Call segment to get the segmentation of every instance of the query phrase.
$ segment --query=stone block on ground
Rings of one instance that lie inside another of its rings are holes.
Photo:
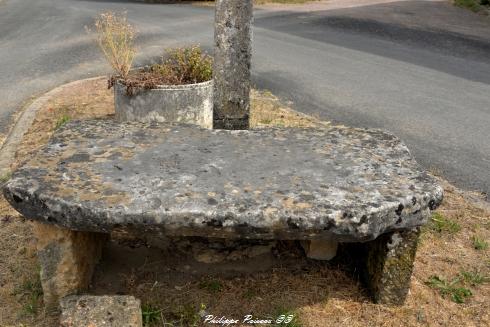
[[[338,246],[338,242],[329,240],[313,240],[311,241],[302,241],[301,244],[304,250],[307,257],[311,259],[320,260],[329,260],[333,259],[336,255]]]
[[[43,290],[44,301],[45,307],[48,311],[57,310],[59,299],[65,296],[78,293],[87,289],[90,283],[95,266],[101,256],[103,244],[107,239],[107,235],[98,233],[74,231],[43,223],[35,223],[33,231],[37,241],[36,243],[38,259],[40,266],[40,277]]]
[[[360,273],[361,280],[367,288],[375,303],[397,305],[403,304],[409,292],[413,267],[420,234],[420,228],[414,228],[414,229],[383,234],[373,241],[362,243],[351,244],[347,249],[355,263],[355,267]]]
[[[403,231],[391,233],[383,235],[377,239],[366,244],[367,252],[365,271],[364,271],[366,283],[373,296],[375,302],[385,304],[403,304],[410,288],[410,283],[418,242],[420,231],[419,227],[409,231]]]
[[[61,312],[60,327],[142,327],[142,314],[140,301],[131,296],[98,296],[83,295],[79,296],[70,296],[63,298],[60,302]]]

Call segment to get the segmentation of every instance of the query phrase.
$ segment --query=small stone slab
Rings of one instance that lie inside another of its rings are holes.
[[[383,131],[335,127],[312,129],[273,128],[243,131],[209,130],[188,126],[135,123],[119,123],[109,120],[70,122],[56,133],[48,145],[16,171],[4,190],[5,196],[13,206],[27,218],[59,225],[73,230],[109,233],[114,230],[131,229],[160,232],[171,235],[235,238],[330,240],[345,242],[369,241],[386,232],[414,228],[427,222],[431,209],[435,209],[443,198],[443,189],[415,161],[404,144],[394,136]]]
[[[128,327],[142,327],[142,315],[140,301],[131,296],[92,296],[88,295],[78,296],[73,295],[63,298],[60,302],[61,311],[60,324],[61,327],[119,327],[123,326]]]

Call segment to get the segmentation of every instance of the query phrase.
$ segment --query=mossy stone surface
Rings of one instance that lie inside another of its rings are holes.
[[[420,233],[420,229],[416,228],[412,230],[391,233],[380,236],[376,240],[363,244],[366,248],[366,255],[363,270],[363,278],[376,303],[400,305],[404,303],[410,287],[410,281]]]
[[[434,178],[420,168],[404,144],[396,137],[383,131],[338,127],[312,128],[277,128],[237,131],[204,129],[192,126],[151,123],[120,123],[110,120],[71,121],[57,131],[47,146],[14,173],[4,189],[5,198],[27,218],[73,230],[106,233],[119,230],[157,231],[165,235],[228,238],[311,240],[329,240],[341,242],[366,242],[391,231],[411,229],[426,223],[432,210],[442,201],[443,191]]]

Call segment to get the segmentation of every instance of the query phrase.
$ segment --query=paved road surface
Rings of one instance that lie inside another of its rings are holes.
[[[298,110],[352,126],[384,128],[393,132],[405,141],[421,164],[427,168],[435,168],[460,187],[490,193],[490,19],[478,16],[444,2],[420,1],[404,1],[346,8],[337,0],[327,4],[316,4],[310,7],[257,9],[254,34],[253,77],[257,86],[268,89],[293,103]],[[84,25],[91,25],[96,14],[105,10],[127,10],[130,19],[140,31],[139,45],[141,53],[137,63],[144,63],[158,55],[164,47],[199,42],[210,50],[212,42],[213,8],[184,5],[149,5],[134,1],[100,0],[0,0],[0,134],[7,132],[13,114],[34,94],[39,94],[65,82],[108,72],[107,66],[84,29]],[[358,0],[367,4],[376,0]],[[350,5],[356,0],[347,0]]]

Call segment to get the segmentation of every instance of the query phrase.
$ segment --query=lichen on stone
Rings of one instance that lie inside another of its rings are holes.
[[[328,239],[342,242],[369,241],[386,232],[409,229],[426,224],[430,213],[442,200],[442,189],[435,180],[417,164],[404,144],[394,136],[383,131],[337,127],[307,129],[277,128],[242,131],[210,130],[190,126],[153,123],[118,123],[107,119],[79,122],[73,121],[58,130],[47,146],[14,173],[4,190],[5,196],[14,207],[28,218],[76,230],[108,233],[115,229],[158,230],[168,235],[268,239]]]

